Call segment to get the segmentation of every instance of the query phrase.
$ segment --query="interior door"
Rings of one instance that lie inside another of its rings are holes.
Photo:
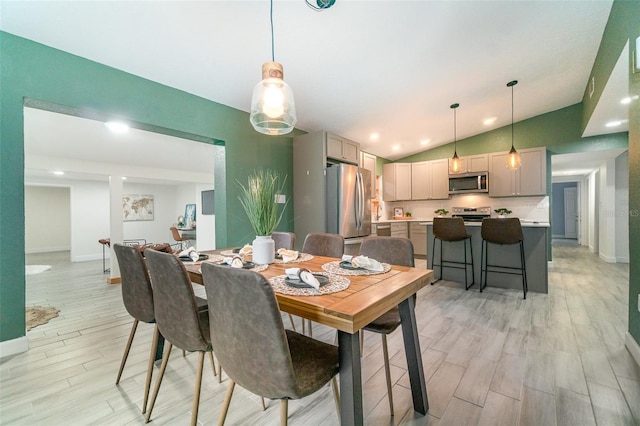
[[[565,238],[576,239],[578,238],[578,214],[577,191],[576,186],[571,188],[564,188],[565,218]]]

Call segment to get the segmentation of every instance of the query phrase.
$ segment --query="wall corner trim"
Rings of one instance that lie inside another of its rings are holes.
[[[637,364],[640,368],[640,347],[631,334],[628,331],[625,336],[625,346],[629,351]]]
[[[1,342],[0,343],[0,359],[9,356],[25,352],[29,349],[29,341],[27,336],[23,336],[18,338]]]

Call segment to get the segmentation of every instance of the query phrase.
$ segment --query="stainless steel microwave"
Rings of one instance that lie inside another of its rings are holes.
[[[484,171],[482,172],[475,172],[455,174],[449,174],[449,194],[478,193],[488,193],[488,172]]]

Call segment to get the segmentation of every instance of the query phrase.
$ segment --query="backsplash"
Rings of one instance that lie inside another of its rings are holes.
[[[388,220],[393,218],[393,211],[394,207],[402,207],[405,212],[411,212],[412,219],[429,220],[435,216],[434,211],[439,208],[445,208],[451,212],[453,207],[491,207],[492,211],[492,216],[497,216],[492,210],[503,207],[512,210],[510,217],[517,217],[524,220],[542,222],[549,222],[549,196],[492,198],[485,194],[466,194],[464,195],[456,195],[447,200],[398,201],[388,202],[380,202],[381,208],[381,216],[380,220]]]

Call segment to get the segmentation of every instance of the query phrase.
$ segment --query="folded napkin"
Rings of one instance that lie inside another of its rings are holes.
[[[367,269],[368,270],[379,272],[383,272],[384,268],[382,264],[376,260],[365,256],[357,256],[353,258],[352,257],[351,262],[354,267]]]
[[[178,256],[181,258],[187,257],[188,258],[195,262],[199,260],[199,254],[194,247],[190,247],[180,252]]]
[[[319,282],[316,278],[308,269],[304,268],[289,268],[284,271],[289,279],[298,279],[303,282],[309,285],[317,290],[321,287]]]
[[[283,263],[286,263],[297,259],[299,255],[299,252],[294,250],[290,250],[283,248],[281,248],[277,250],[277,252],[282,258]]]
[[[239,253],[243,255],[248,255],[252,254],[252,245],[246,244],[240,249]]]
[[[351,262],[353,257],[354,256],[350,255],[344,254],[342,257],[342,261]]]
[[[223,259],[223,263],[230,265],[232,267],[237,268],[241,268],[244,266],[244,262],[241,256],[234,256],[232,257],[226,257]]]

